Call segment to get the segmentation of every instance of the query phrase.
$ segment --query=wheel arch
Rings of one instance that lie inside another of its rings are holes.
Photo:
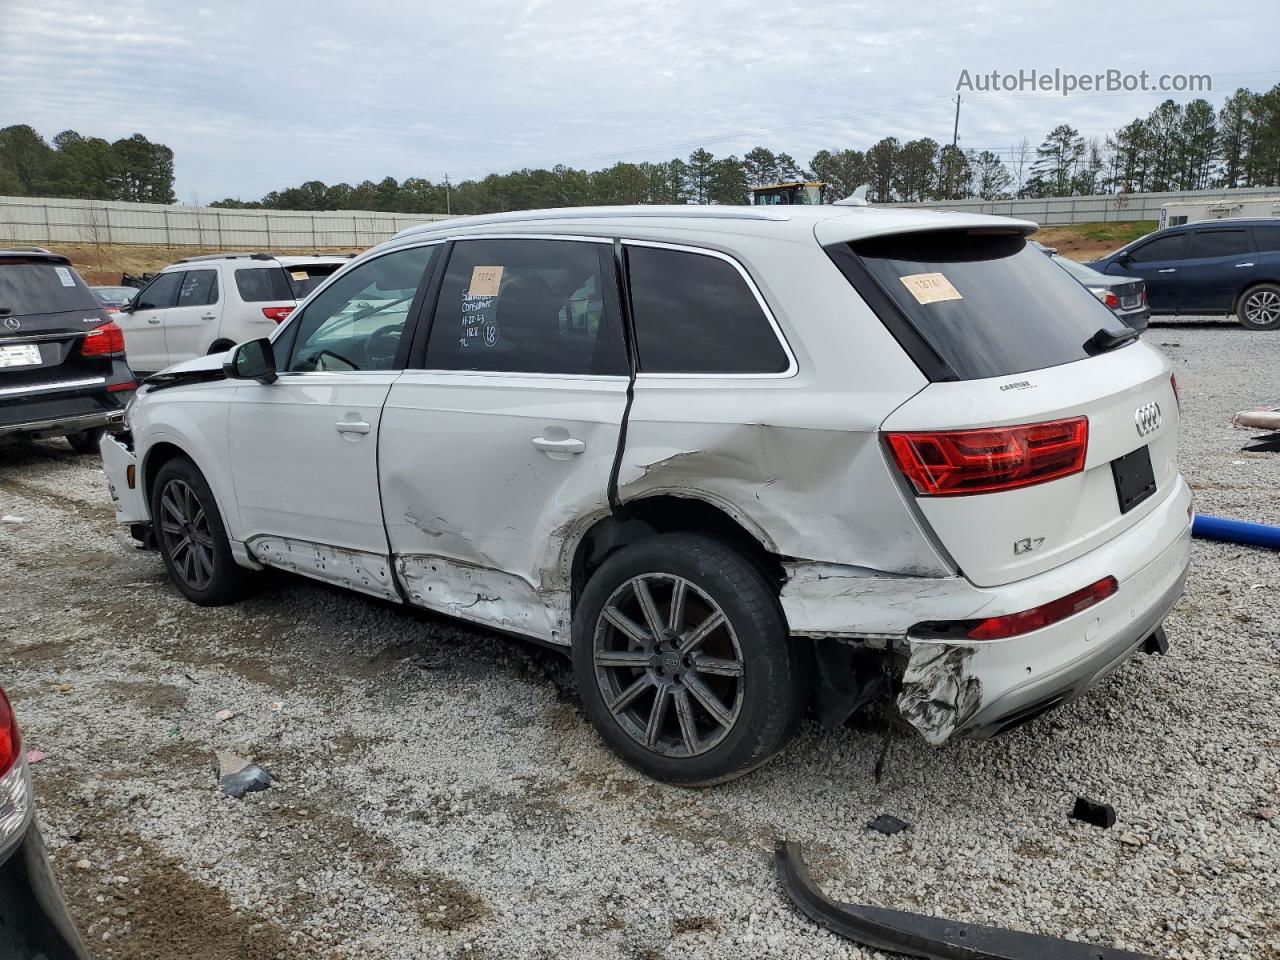
[[[698,533],[714,538],[737,550],[759,568],[774,591],[780,591],[785,575],[781,560],[761,532],[752,529],[721,506],[702,498],[664,494],[649,495],[628,501],[615,513],[600,518],[579,537],[574,547],[571,563],[572,605],[574,609],[590,575],[611,556],[624,547],[667,533]]]
[[[148,514],[151,510],[152,493],[156,477],[163,466],[174,459],[183,458],[190,460],[206,479],[214,496],[220,514],[229,534],[232,532],[231,522],[232,517],[228,508],[227,499],[219,489],[218,478],[205,467],[200,458],[189,449],[170,439],[160,439],[150,445],[145,452],[140,463],[141,483]]]

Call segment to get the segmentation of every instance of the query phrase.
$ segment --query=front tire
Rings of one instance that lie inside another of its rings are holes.
[[[1236,315],[1240,323],[1249,330],[1274,330],[1280,328],[1280,286],[1268,283],[1263,283],[1250,288],[1242,294],[1237,304]]]
[[[694,534],[666,534],[626,547],[607,560],[591,577],[575,611],[573,650],[575,676],[585,712],[605,742],[625,761],[654,779],[678,785],[706,786],[737,778],[763,764],[784,747],[794,733],[807,702],[800,646],[791,642],[778,601],[762,573],[747,558],[717,540]]]
[[[205,606],[225,605],[240,598],[246,578],[246,571],[235,563],[213,493],[202,473],[189,459],[177,458],[167,462],[160,468],[151,491],[151,512],[154,535],[168,573],[180,592],[192,602]]]
[[[66,435],[66,440],[77,454],[85,455],[99,452],[99,443],[106,429],[99,427]]]

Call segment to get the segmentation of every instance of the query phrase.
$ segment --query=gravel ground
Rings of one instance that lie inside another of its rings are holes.
[[[186,604],[168,584],[156,554],[137,551],[115,526],[98,464],[55,441],[0,451],[0,514],[24,519],[0,524],[0,633],[7,686],[31,747],[49,753],[33,770],[51,856],[73,912],[98,958],[266,958],[879,956],[817,929],[784,902],[770,863],[775,837],[805,840],[814,874],[834,896],[1085,939],[1169,957],[1280,957],[1280,818],[1264,819],[1280,802],[1280,648],[1277,616],[1280,558],[1272,552],[1196,541],[1190,589],[1169,621],[1170,656],[1136,658],[1084,699],[991,743],[958,742],[936,749],[898,729],[886,780],[877,787],[871,775],[883,723],[873,716],[826,736],[809,725],[786,755],[744,780],[706,792],[668,788],[645,780],[607,755],[576,708],[566,662],[519,642],[297,579],[271,575],[251,600],[213,611]],[[1182,463],[1201,511],[1280,523],[1280,457],[1239,451],[1246,435],[1229,427],[1231,413],[1274,395],[1280,338],[1218,323],[1154,327],[1146,337],[1174,357],[1185,410]],[[215,748],[253,756],[279,779],[276,788],[235,801],[219,793],[211,767]],[[1067,818],[1077,794],[1114,804],[1120,822],[1109,832]],[[914,826],[891,838],[864,829],[874,815],[892,812]]]

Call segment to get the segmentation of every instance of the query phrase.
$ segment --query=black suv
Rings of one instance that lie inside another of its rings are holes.
[[[103,431],[122,420],[124,406],[138,385],[125,359],[123,333],[65,257],[40,248],[0,249],[0,441],[65,436],[77,452],[95,452]]]

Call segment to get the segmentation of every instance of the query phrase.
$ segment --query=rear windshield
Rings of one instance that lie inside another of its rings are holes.
[[[302,300],[314,290],[324,280],[338,270],[342,264],[316,264],[298,265],[286,267],[295,299]]]
[[[246,302],[268,302],[291,301],[295,298],[289,275],[284,269],[278,266],[258,268],[239,268],[235,270],[235,280],[241,299]]]
[[[1120,334],[1126,329],[1112,313],[1066,272],[1019,235],[982,233],[957,230],[878,237],[850,244],[881,296],[870,298],[881,317],[920,366],[933,379],[975,379],[1010,375],[1076,361],[1092,355],[1087,343],[1101,328]]]
[[[0,260],[0,316],[18,316],[86,310],[100,311],[102,305],[69,265],[42,261],[18,262]]]

